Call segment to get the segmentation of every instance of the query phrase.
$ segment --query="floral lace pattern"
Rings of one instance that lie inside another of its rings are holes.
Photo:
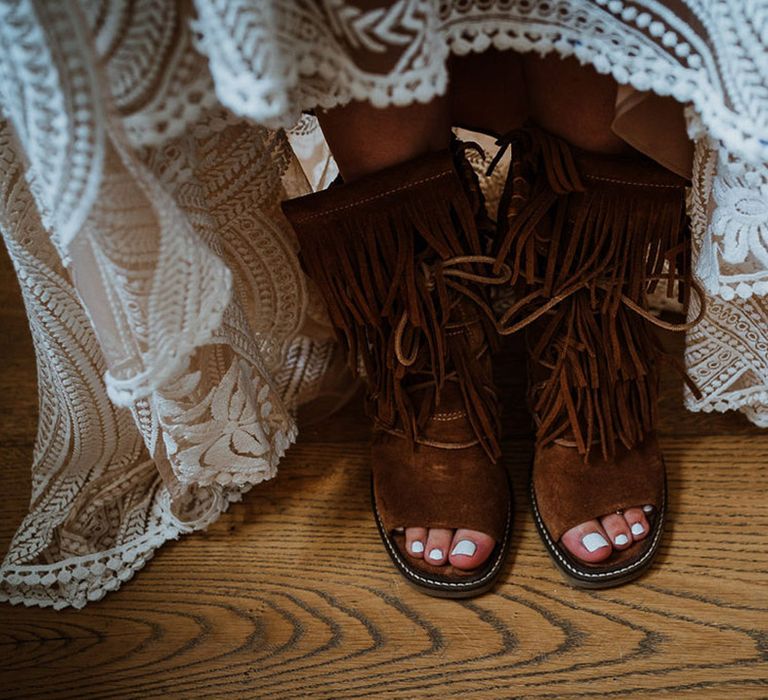
[[[199,92],[211,75],[198,70],[206,61],[193,51],[188,26],[166,2],[107,5],[101,13],[73,3],[23,4],[6,8],[0,65],[4,72],[2,110],[8,121],[0,124],[0,228],[18,275],[35,346],[40,382],[40,419],[32,468],[33,500],[0,568],[0,599],[28,605],[82,607],[128,580],[164,541],[207,526],[254,484],[274,476],[279,460],[296,436],[294,413],[299,404],[315,395],[335,350],[324,317],[315,312],[312,335],[304,333],[305,308],[317,308],[298,265],[295,242],[276,210],[289,191],[307,191],[307,181],[298,175],[287,140],[280,133],[243,123],[221,109],[209,88]],[[93,53],[100,51],[113,93],[98,110],[102,96]],[[72,26],[86,17],[95,35],[73,42]]]
[[[685,360],[688,372],[703,395],[699,400],[686,388],[685,405],[693,411],[716,411],[739,410],[758,426],[768,427],[768,297],[764,296],[768,267],[758,267],[756,263],[765,253],[765,222],[759,219],[766,180],[753,166],[724,163],[716,143],[705,137],[697,142],[694,164],[694,185],[691,189],[688,207],[692,222],[695,270],[706,285],[706,313],[702,321],[687,333]],[[724,258],[742,257],[750,248],[755,248],[751,264],[748,268],[720,266],[719,250]],[[728,228],[728,235],[720,236],[713,232],[715,221]],[[699,312],[696,304],[691,304],[690,319]],[[722,178],[716,176],[717,171],[725,173]]]
[[[315,122],[301,111],[363,98],[378,106],[426,102],[447,89],[447,56],[496,48],[574,56],[638,90],[651,90],[686,103],[689,132],[698,145],[690,208],[694,229],[696,269],[708,292],[706,319],[689,334],[685,360],[704,396],[685,399],[692,410],[741,409],[758,424],[768,425],[768,78],[765,3],[730,0],[441,0],[201,0],[114,2],[110,0],[17,0],[0,6],[0,229],[19,278],[35,348],[40,380],[40,418],[32,469],[32,502],[0,568],[0,600],[29,605],[82,607],[128,580],[165,541],[207,526],[254,484],[274,476],[279,460],[296,435],[296,407],[321,395],[339,365],[324,309],[298,264],[296,241],[278,209],[280,200],[329,184],[336,172]],[[491,200],[495,183],[483,183]]]

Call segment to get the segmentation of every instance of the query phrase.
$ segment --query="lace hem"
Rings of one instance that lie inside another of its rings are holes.
[[[530,2],[526,0],[488,0],[484,2],[444,2],[438,11],[428,3],[399,1],[382,8],[362,10],[351,5],[318,6],[298,0],[271,4],[269,13],[245,0],[227,4],[227,11],[211,0],[196,0],[200,17],[195,25],[198,49],[209,57],[211,74],[220,101],[237,114],[273,127],[290,127],[304,111],[317,107],[328,108],[363,99],[380,108],[428,101],[446,91],[448,54],[478,53],[490,48],[573,57],[624,84],[685,103],[689,135],[712,153],[716,161],[705,177],[695,177],[698,203],[706,209],[698,224],[701,253],[696,271],[710,293],[726,299],[768,295],[768,98],[765,91],[765,41],[758,36],[763,17],[753,5],[716,1],[705,7],[682,3],[674,12],[655,0],[600,0],[573,2]],[[356,47],[361,55],[385,54],[391,64],[386,69],[373,62],[371,66],[348,46]],[[752,41],[734,41],[742,27],[755,28]]]
[[[707,58],[693,48],[702,41],[694,39],[692,30],[660,3],[647,3],[645,11],[618,0],[595,0],[596,5],[613,15],[613,22],[607,21],[598,8],[579,7],[583,15],[582,26],[577,28],[566,27],[562,18],[553,21],[554,8],[547,4],[544,11],[539,3],[531,6],[525,22],[496,15],[491,20],[480,11],[474,19],[457,11],[447,20],[447,37],[451,50],[458,55],[481,52],[492,46],[501,50],[512,49],[519,52],[535,52],[542,55],[555,51],[562,57],[574,56],[583,64],[591,64],[599,73],[610,74],[619,84],[631,86],[639,91],[651,91],[661,96],[671,96],[681,103],[691,103],[695,110],[690,128],[693,133],[708,133],[710,137],[721,142],[727,151],[750,162],[760,163],[768,160],[768,138],[750,116],[735,113],[724,105],[703,66]],[[629,33],[637,43],[627,46]]]
[[[684,401],[686,409],[692,412],[713,413],[725,413],[731,411],[737,411],[743,413],[747,419],[760,428],[768,428],[768,390],[762,390],[729,396],[711,397],[707,396],[699,402],[687,389]]]
[[[377,39],[381,51],[388,41],[395,45],[411,44],[410,61],[402,61],[386,75],[360,70],[338,47],[326,26],[333,21],[296,3],[274,6],[268,18],[245,2],[235,3],[238,9],[225,12],[209,0],[196,0],[200,19],[192,23],[198,35],[197,48],[209,57],[219,99],[234,112],[272,127],[289,127],[299,119],[301,112],[316,107],[329,108],[364,98],[379,108],[427,102],[444,93],[448,82],[445,60],[450,52],[460,55],[494,48],[574,57],[623,84],[695,105],[697,118],[691,129],[704,130],[732,154],[754,163],[768,161],[768,125],[761,125],[754,114],[733,112],[724,102],[722,87],[713,83],[719,74],[710,49],[693,28],[659,3],[612,0],[578,3],[489,2],[476,6],[462,4],[444,9],[439,20],[422,7],[415,9],[399,1],[386,15],[374,10],[366,22],[356,16],[342,28],[366,48]],[[740,18],[747,22],[751,11],[730,7],[710,29],[726,36]],[[248,41],[230,24],[236,21],[253,33],[264,32],[264,42]],[[268,76],[261,73],[266,53],[275,59]],[[742,59],[747,76],[758,69],[747,57]],[[304,35],[297,27],[306,27]]]
[[[685,351],[685,362],[688,373],[703,394],[698,400],[686,389],[685,404],[689,410],[697,412],[722,412],[740,409],[752,422],[761,427],[768,427],[768,308],[763,297],[752,296],[746,299],[736,298],[727,300],[717,297],[708,299],[707,312],[703,320],[687,333]],[[698,314],[698,304],[694,300],[689,311],[689,319]]]
[[[763,428],[768,428],[768,389],[759,386],[749,390],[728,393],[705,394],[702,399],[697,399],[686,386],[684,398],[684,404],[686,409],[692,412],[711,413],[741,412],[748,420],[758,427]]]
[[[125,544],[90,555],[69,557],[53,564],[3,565],[0,569],[0,601],[28,606],[51,607],[58,610],[68,607],[82,608],[90,602],[97,601],[129,580],[153,557],[156,550],[171,539],[179,539],[182,535],[205,529],[227,511],[231,503],[239,502],[252,487],[274,476],[278,462],[284,455],[285,449],[295,440],[296,434],[292,433],[283,448],[276,448],[271,460],[270,471],[263,474],[259,480],[245,482],[234,487],[216,486],[209,488],[210,508],[193,521],[185,521],[174,515],[170,493],[158,479],[156,501],[150,518],[155,521],[142,535]],[[201,500],[199,493],[191,492],[196,502]]]

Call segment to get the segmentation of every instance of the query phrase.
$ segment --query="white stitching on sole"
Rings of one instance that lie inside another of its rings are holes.
[[[402,568],[407,572],[407,576],[439,588],[464,588],[478,586],[494,575],[505,559],[504,554],[506,550],[505,546],[508,539],[512,520],[512,495],[511,492],[507,512],[507,518],[502,539],[499,543],[499,555],[490,570],[480,578],[465,582],[448,582],[431,579],[416,573],[401,557],[399,551],[392,545],[388,536],[382,538],[388,550]],[[374,494],[372,500],[374,513],[381,533],[387,533],[377,508]]]
[[[639,566],[650,556],[654,553],[662,533],[666,507],[659,507],[659,519],[655,526],[655,534],[646,552],[635,562],[625,567],[605,572],[590,572],[573,567],[561,554],[557,545],[552,540],[538,510],[532,477],[530,483],[530,488],[533,512],[537,522],[540,526],[540,532],[544,535],[548,548],[567,569],[578,576],[588,578],[595,578],[614,577],[633,570]],[[662,504],[666,501],[666,487],[665,494]]]

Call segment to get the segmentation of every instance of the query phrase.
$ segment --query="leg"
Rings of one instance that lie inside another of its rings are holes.
[[[563,60],[553,55],[542,59],[531,55],[524,58],[524,69],[532,118],[539,126],[584,150],[606,154],[632,153],[633,149],[611,132],[610,125],[613,119],[617,85],[610,77],[600,75],[590,67],[583,67],[574,59]],[[585,561],[594,563],[607,559],[613,549],[624,550],[646,537],[650,529],[646,515],[651,507],[640,504],[619,514],[595,513],[596,518],[572,528],[563,535],[562,542],[572,554]]]
[[[351,181],[362,176],[448,146],[452,125],[460,126],[494,134],[501,134],[523,125],[528,115],[522,55],[510,51],[489,50],[483,53],[450,58],[450,86],[447,96],[436,98],[429,103],[383,109],[376,108],[366,102],[355,102],[330,110],[319,111],[317,116],[324,135],[345,181]]]
[[[510,51],[499,51],[490,49],[478,54],[470,54],[466,56],[452,56],[449,63],[450,81],[449,98],[452,124],[497,136],[522,126],[528,118],[529,109],[524,72],[523,55]]]
[[[345,181],[350,182],[363,176],[406,161],[432,151],[437,151],[448,147],[451,133],[451,122],[447,98],[437,98],[427,104],[416,104],[404,107],[376,108],[366,102],[352,102],[344,106],[325,111],[319,111],[317,117],[326,140]]]
[[[582,66],[574,59],[564,59],[551,55],[542,59],[534,55],[525,55],[523,71],[528,89],[529,102],[532,118],[538,125],[581,149],[608,154],[625,153],[633,151],[624,141],[612,133],[610,126],[613,119],[617,85],[611,77],[599,74],[593,68]]]
[[[450,99],[446,97],[436,99],[425,105],[420,104],[399,108],[378,109],[367,103],[354,102],[342,107],[318,113],[318,117],[322,130],[346,183],[411,160],[430,152],[445,149],[449,146],[451,135]],[[438,566],[449,562],[458,569],[475,569],[487,559],[494,548],[495,540],[485,533],[467,529],[452,530],[436,528],[408,527],[405,531],[405,546],[411,555]]]

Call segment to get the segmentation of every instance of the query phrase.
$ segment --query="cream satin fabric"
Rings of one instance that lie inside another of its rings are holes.
[[[688,179],[692,177],[694,146],[687,133],[683,105],[670,97],[662,97],[650,92],[640,92],[628,86],[619,86],[616,101],[616,112],[611,127],[614,133],[636,149],[655,160],[670,170]]]

